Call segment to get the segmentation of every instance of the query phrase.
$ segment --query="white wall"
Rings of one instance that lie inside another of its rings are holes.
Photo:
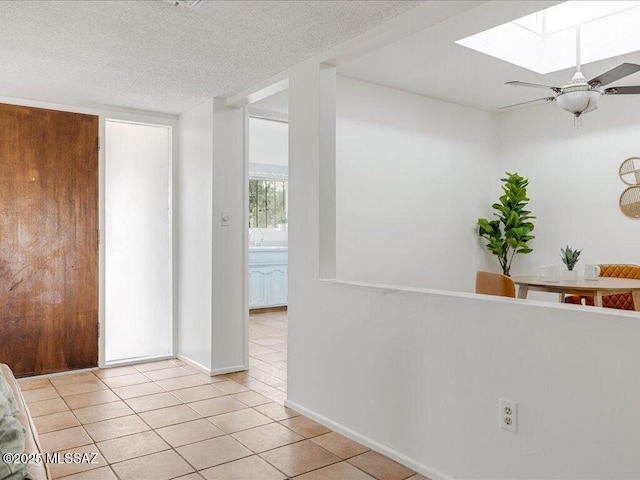
[[[488,187],[500,175],[497,163],[497,117],[493,114],[338,76],[337,91],[337,136],[336,140],[337,198],[337,278],[401,285],[473,291],[475,279],[473,272],[487,268],[486,258],[476,237],[476,219],[486,214],[484,206],[494,202]]]
[[[247,219],[245,215],[245,185],[244,146],[244,112],[240,109],[227,108],[214,104],[213,129],[213,260],[212,266],[213,284],[212,338],[212,373],[217,374],[242,370],[248,367],[244,362],[249,360],[244,349],[248,346],[248,340],[245,336],[249,321],[245,316],[249,310],[245,307],[245,282],[247,273],[244,267],[244,259],[247,254],[247,246],[244,241],[246,231]],[[222,211],[230,213],[230,226],[221,226]]]
[[[213,282],[212,273],[213,258],[212,245],[213,197],[213,101],[209,100],[180,115],[179,203],[179,288],[178,355],[194,362],[207,370],[211,369],[212,293]]]
[[[316,293],[319,276],[319,156],[319,66],[312,63],[302,65],[295,69],[289,80],[289,96],[290,100],[289,117],[289,178],[290,184],[288,270],[288,361],[291,366],[288,376],[288,398],[296,400],[313,380],[300,378],[308,373],[314,374],[313,356],[308,356],[306,334],[311,318],[307,313],[316,306]]]
[[[618,167],[626,158],[640,155],[635,138],[640,122],[637,117],[639,99],[604,97],[598,110],[584,117],[582,129],[575,129],[572,116],[551,104],[496,115],[338,76],[337,109],[337,277],[342,279],[473,292],[473,271],[481,269],[500,270],[497,260],[484,249],[484,242],[476,236],[476,218],[493,216],[492,205],[502,193],[500,179],[507,170],[529,178],[530,208],[537,217],[533,253],[514,257],[512,275],[537,274],[540,265],[561,264],[560,247],[584,248],[578,267],[579,274],[586,263],[640,263],[640,255],[635,238],[640,221],[622,215],[618,205],[619,197],[626,186],[618,177]],[[536,293],[534,298],[556,301],[557,295]]]
[[[635,478],[640,466],[635,446],[640,442],[640,416],[633,414],[640,399],[640,386],[634,381],[640,361],[638,314],[445,292],[351,285],[319,280],[323,254],[320,243],[320,152],[327,141],[319,124],[322,85],[318,66],[308,62],[295,68],[290,77],[290,165],[291,193],[288,405],[393,457],[435,479],[555,479],[570,478],[603,479]],[[513,434],[498,428],[498,399],[502,396],[519,403],[519,433]]]
[[[288,89],[285,89],[269,96],[259,101],[252,103],[249,107],[250,111],[264,113],[268,115],[276,115],[286,117],[288,113],[289,96]]]
[[[279,121],[272,121],[259,118],[249,118],[249,125],[250,132],[249,139],[249,162],[255,164],[260,164],[286,166],[288,165],[288,127],[287,123]]]
[[[618,178],[619,165],[630,156],[640,156],[640,146],[638,142],[640,100],[627,95],[626,98],[603,97],[599,103],[599,109],[584,116],[582,128],[574,129],[572,116],[553,104],[521,109],[499,116],[500,133],[499,152],[500,171],[515,171],[529,179],[530,210],[538,217],[534,222],[536,239],[530,243],[534,249],[531,254],[514,259],[513,274],[536,274],[540,265],[560,263],[560,248],[568,244],[573,247],[583,249],[577,268],[581,275],[586,263],[640,263],[640,251],[638,247],[638,235],[640,220],[624,216],[619,208],[619,196],[627,186]],[[499,186],[494,180],[493,197],[498,198]]]
[[[246,369],[247,358],[246,351],[247,310],[245,306],[245,277],[244,260],[247,248],[244,240],[246,220],[244,209],[244,114],[242,110],[227,108],[212,100],[204,103],[180,115],[181,150],[180,167],[180,240],[179,315],[179,356],[202,367],[211,374],[219,374]],[[222,211],[229,213],[231,226],[221,226]]]
[[[297,314],[295,357],[290,359],[288,405],[347,435],[389,455],[433,479],[610,479],[637,478],[640,462],[636,447],[640,441],[640,416],[635,413],[640,399],[640,386],[634,380],[639,362],[640,321],[636,313],[625,317],[611,311],[562,306],[558,304],[525,302],[433,291],[417,291],[315,282],[313,303]],[[498,402],[501,397],[518,402],[519,432],[514,434],[500,429]]]

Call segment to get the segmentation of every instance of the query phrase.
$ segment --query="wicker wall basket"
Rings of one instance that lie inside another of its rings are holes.
[[[631,186],[624,190],[620,197],[619,203],[621,211],[627,216],[634,218],[640,218],[640,186],[636,185],[635,186]]]
[[[619,175],[622,181],[628,185],[640,185],[640,157],[630,157],[621,164],[619,170]]]

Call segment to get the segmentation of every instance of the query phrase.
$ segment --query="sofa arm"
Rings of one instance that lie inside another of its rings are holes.
[[[5,364],[0,364],[0,373],[11,387],[19,411],[16,418],[23,427],[25,431],[25,453],[43,453],[39,441],[36,429],[21,391],[11,369]],[[46,464],[43,462],[39,463],[34,463],[29,465],[29,476],[34,480],[49,480],[52,478]]]

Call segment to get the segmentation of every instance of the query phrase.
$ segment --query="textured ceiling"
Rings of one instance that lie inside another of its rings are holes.
[[[231,95],[332,47],[357,36],[379,24],[416,6],[417,2],[400,0],[388,1],[207,1],[195,10],[158,0],[118,1],[0,1],[0,96],[60,102],[100,104],[177,114],[211,97]]]

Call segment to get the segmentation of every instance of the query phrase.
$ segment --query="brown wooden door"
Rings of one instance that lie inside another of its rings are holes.
[[[17,376],[31,375],[98,366],[98,117],[87,115],[19,106],[0,104],[0,362],[8,364]]]

